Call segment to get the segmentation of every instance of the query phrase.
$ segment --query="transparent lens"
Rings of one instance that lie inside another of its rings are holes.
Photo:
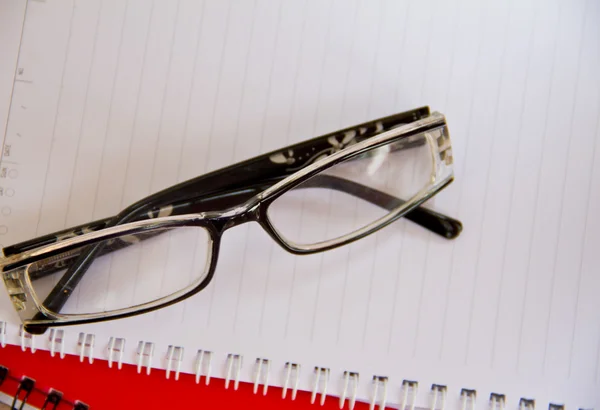
[[[425,133],[399,140],[372,150],[338,164],[312,177],[276,199],[269,208],[268,215],[272,225],[285,239],[300,245],[310,245],[342,237],[373,223],[400,207],[423,189],[431,184],[434,174],[431,146]]]
[[[158,229],[108,240],[74,250],[33,263],[28,269],[28,274],[37,299],[45,307],[50,310],[58,310],[62,314],[88,314],[108,312],[129,308],[142,304],[156,301],[198,284],[204,279],[207,273],[212,245],[210,235],[205,229],[196,227],[180,227],[174,228]],[[64,306],[60,309],[53,308],[51,293],[59,281],[67,278],[80,263],[81,257],[93,247],[97,247],[98,255],[84,272]]]

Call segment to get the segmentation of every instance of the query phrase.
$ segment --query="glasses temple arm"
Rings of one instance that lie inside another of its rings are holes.
[[[189,199],[167,206],[155,207],[149,211],[142,212],[132,219],[136,221],[160,216],[169,208],[168,215],[177,215],[202,212],[217,209],[224,209],[238,205],[279,181],[273,180],[249,188],[239,189],[231,189],[221,192]],[[392,210],[403,204],[403,200],[383,192],[352,181],[330,175],[317,175],[301,184],[305,187],[327,188],[347,193],[379,206],[385,209]],[[4,248],[4,256],[9,256],[54,243],[70,238],[106,228],[117,217],[113,216],[42,236],[37,238],[12,245]],[[420,206],[406,213],[403,217],[445,238],[452,239],[458,236],[462,230],[461,222],[448,216]]]
[[[404,200],[367,186],[358,183],[353,181],[331,175],[317,175],[302,183],[302,187],[326,188],[335,190],[349,194],[362,199],[387,210],[392,211],[404,204]],[[407,219],[447,239],[453,239],[457,237],[462,230],[462,223],[455,219],[423,207],[417,207],[402,216]]]
[[[316,188],[340,191],[364,200],[385,209],[392,211],[406,202],[386,193],[346,179],[331,175],[317,175],[302,184],[297,188]],[[241,204],[272,184],[272,182],[265,185],[261,185],[247,189],[225,192],[215,196],[197,198],[169,206],[170,215],[178,215],[202,212],[217,209],[226,209]],[[447,216],[422,207],[418,207],[402,216],[445,238],[452,239],[458,236],[462,230],[461,222]],[[49,264],[30,273],[30,279],[34,281],[65,268]],[[124,248],[133,243],[115,240],[109,247],[103,247],[97,256],[105,255]],[[137,236],[140,241],[160,235],[165,232],[157,232],[153,233],[144,233]],[[73,230],[83,232],[93,230],[87,227],[78,227]],[[104,225],[108,219],[95,222],[94,228]],[[74,232],[72,230],[49,237],[54,238],[58,236]],[[153,215],[160,214],[159,209],[152,213]],[[69,259],[78,255],[68,255]],[[146,213],[145,217],[149,217]]]

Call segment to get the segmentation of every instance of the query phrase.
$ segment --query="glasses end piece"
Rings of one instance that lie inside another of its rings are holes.
[[[25,324],[23,328],[25,332],[29,333],[29,334],[37,336],[45,334],[49,328],[50,327],[46,325],[34,324]]]
[[[454,239],[458,237],[462,231],[463,230],[463,226],[461,222],[457,220],[450,218],[448,218],[442,222],[446,229],[445,236],[448,239]]]

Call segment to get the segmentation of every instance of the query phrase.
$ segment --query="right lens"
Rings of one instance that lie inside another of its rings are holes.
[[[90,314],[108,312],[129,308],[145,303],[157,301],[201,282],[207,274],[212,246],[210,234],[202,227],[177,227],[156,229],[133,235],[128,235],[81,247],[31,264],[27,271],[37,299],[43,305],[50,310],[53,302],[48,296],[60,279],[69,275],[79,263],[80,257],[94,247],[98,247],[98,255],[84,273],[65,305],[56,313],[67,314]]]
[[[420,134],[406,138],[403,138],[371,150],[329,168],[305,181],[282,195],[271,204],[268,210],[268,215],[272,225],[285,239],[300,245],[314,245],[350,234],[377,221],[398,208],[432,183],[434,172],[432,149],[427,134]]]

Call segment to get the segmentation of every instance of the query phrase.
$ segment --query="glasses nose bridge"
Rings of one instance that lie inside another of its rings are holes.
[[[260,203],[256,203],[251,205],[243,205],[217,216],[213,220],[213,222],[218,231],[223,232],[229,229],[249,222],[258,221],[260,213],[259,211]]]

